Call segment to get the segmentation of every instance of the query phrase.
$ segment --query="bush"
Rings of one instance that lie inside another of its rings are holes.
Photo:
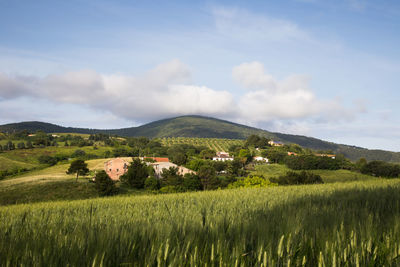
[[[278,185],[275,183],[273,183],[261,176],[254,176],[250,175],[250,176],[243,178],[240,179],[233,183],[228,185],[228,188],[232,189],[233,188],[258,188],[274,186]]]
[[[134,160],[130,165],[127,172],[120,177],[120,180],[124,183],[133,188],[141,189],[144,188],[146,178],[149,176],[149,172],[147,167],[145,163],[143,163],[138,159],[134,159]]]
[[[158,179],[153,176],[148,176],[150,177],[146,178],[144,188],[147,190],[151,191],[155,191],[159,189],[160,187],[160,183],[159,179]]]
[[[82,150],[78,149],[74,151],[71,155],[71,157],[75,158],[76,157],[82,157],[86,155],[86,152]]]
[[[298,156],[292,156],[286,157],[285,162],[286,165],[290,168],[294,170],[313,170],[320,169],[335,170],[340,169],[342,164],[341,163],[338,159],[333,159],[329,157],[323,157],[312,155],[302,155]]]
[[[96,189],[101,196],[107,196],[114,195],[118,193],[118,188],[116,187],[114,182],[103,169],[102,171],[98,172],[95,177],[95,185]]]
[[[276,183],[280,185],[287,185],[306,184],[318,184],[323,183],[321,176],[314,174],[310,172],[303,171],[299,173],[291,171],[289,171],[284,175],[277,178],[272,178],[269,180],[273,183]]]
[[[379,176],[391,178],[395,178],[399,176],[400,174],[400,165],[396,164],[389,163],[382,161],[372,161],[365,164],[361,167],[361,172],[364,174],[369,174],[375,176]]]
[[[195,191],[202,190],[202,184],[199,177],[195,174],[188,173],[184,175],[183,182],[183,186],[186,190],[187,191]]]
[[[47,164],[51,166],[55,165],[56,163],[57,165],[57,159],[48,155],[42,155],[38,157],[38,160],[40,164]]]
[[[160,189],[159,192],[162,193],[178,193],[185,192],[185,189],[181,186],[172,186],[168,185],[170,186],[165,186]]]

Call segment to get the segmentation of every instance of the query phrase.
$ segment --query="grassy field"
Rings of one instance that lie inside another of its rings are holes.
[[[157,139],[165,146],[171,146],[177,144],[188,144],[196,146],[204,146],[215,151],[228,151],[229,147],[233,145],[242,145],[244,141],[243,140],[231,139],[209,138],[199,138],[179,137],[166,137],[168,138],[163,138]]]
[[[78,201],[69,201],[0,207],[0,262],[6,266],[26,265],[45,266],[254,266],[398,266],[400,262],[400,179],[371,181],[301,186],[277,187],[258,189],[247,189],[137,197],[118,197]]]
[[[89,180],[92,176],[81,177],[76,183],[75,176],[65,174],[70,164],[66,164],[60,164],[43,169],[36,170],[16,176],[5,179],[0,181],[0,205],[5,205],[23,203],[41,202],[46,201],[84,199],[97,197],[98,195],[93,183],[89,183]],[[88,167],[92,172],[96,170],[102,170],[104,167],[104,162],[108,160],[106,159],[87,160]],[[123,193],[132,193],[128,190],[123,188]],[[123,158],[128,161],[131,161],[131,158]]]
[[[75,151],[79,149],[84,151],[88,154],[93,154],[99,156],[104,155],[105,151],[110,151],[113,149],[109,147],[103,147],[99,146],[97,150],[90,146],[84,147],[75,147],[77,146],[69,147],[60,146],[58,147],[47,147],[43,148],[23,149],[17,149],[0,153],[0,170],[12,169],[18,167],[24,167],[29,169],[40,166],[38,159],[41,155],[46,155],[53,156],[59,154],[70,155]]]
[[[324,182],[327,183],[343,182],[362,181],[371,180],[375,180],[378,178],[368,175],[362,174],[358,172],[355,172],[347,170],[313,170],[310,172],[320,175]],[[266,164],[262,165],[255,165],[255,171],[252,171],[252,174],[264,176],[266,178],[277,177],[284,174],[290,170],[286,165],[274,164]]]

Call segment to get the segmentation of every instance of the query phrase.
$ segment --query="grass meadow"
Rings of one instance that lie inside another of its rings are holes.
[[[229,190],[150,196],[118,197],[88,200],[55,202],[0,207],[0,261],[3,266],[27,265],[42,266],[255,266],[394,266],[400,265],[400,179],[387,180],[374,180],[316,185]]]

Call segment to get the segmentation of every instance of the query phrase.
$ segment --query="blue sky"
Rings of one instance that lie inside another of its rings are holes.
[[[96,128],[114,128],[138,125],[158,119],[188,114],[199,114],[221,118],[274,131],[311,136],[335,142],[396,151],[400,151],[400,109],[398,105],[400,77],[400,3],[395,1],[327,0],[247,1],[123,1],[0,1],[0,123],[34,120],[44,121],[63,125]]]

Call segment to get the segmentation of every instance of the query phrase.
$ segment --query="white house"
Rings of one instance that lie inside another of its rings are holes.
[[[269,162],[268,158],[266,158],[259,156],[255,156],[257,157],[253,157],[254,162],[255,161],[264,162],[268,163]]]
[[[215,157],[213,157],[213,161],[233,161],[234,159],[233,157],[228,154],[230,153],[225,152],[221,151],[223,152],[217,152]]]

